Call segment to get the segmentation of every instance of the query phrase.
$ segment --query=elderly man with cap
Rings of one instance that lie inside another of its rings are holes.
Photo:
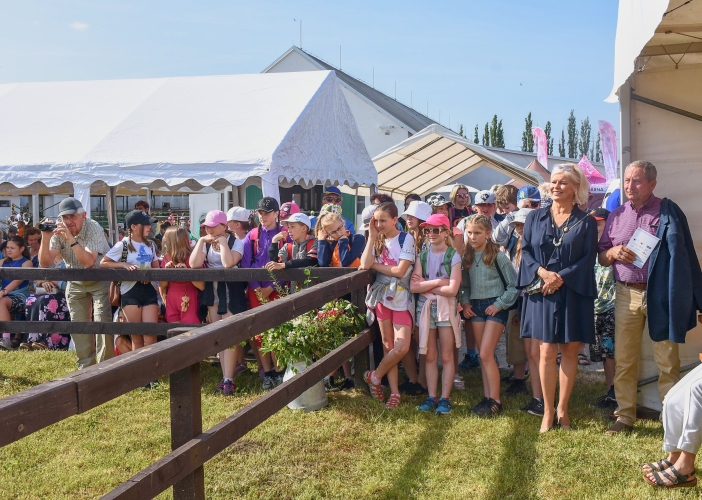
[[[56,230],[44,232],[39,251],[39,263],[41,267],[50,267],[58,255],[61,255],[68,269],[85,269],[99,267],[101,259],[110,249],[102,228],[98,222],[88,218],[80,200],[70,197],[61,201],[58,207],[59,211]],[[109,296],[109,281],[69,281],[66,290],[66,298],[72,321],[81,322],[95,321],[102,322],[110,322],[112,317]],[[79,334],[71,336],[76,350],[79,369],[110,359],[114,355],[113,336],[104,334],[95,335],[95,347],[90,335]]]
[[[343,201],[342,194],[339,188],[335,186],[327,186],[324,193],[323,202],[324,205],[328,204],[332,204],[341,207],[342,201]],[[355,230],[353,222],[345,218],[344,217],[345,227],[351,234],[355,234]],[[310,219],[311,226],[313,229],[316,225],[317,217],[313,215]]]
[[[649,161],[636,161],[627,166],[624,176],[624,191],[629,201],[612,211],[608,218],[599,246],[599,263],[604,266],[612,266],[616,282],[615,321],[615,363],[614,387],[618,407],[615,413],[617,420],[605,433],[611,435],[632,431],[636,418],[637,388],[639,372],[639,359],[643,332],[647,324],[653,344],[654,357],[659,373],[658,387],[661,401],[680,378],[679,343],[684,343],[687,332],[697,324],[697,311],[702,307],[702,273],[685,215],[673,201],[656,197],[653,193],[657,183],[657,168]],[[637,230],[656,237],[657,241],[652,251],[642,263],[627,246]]]

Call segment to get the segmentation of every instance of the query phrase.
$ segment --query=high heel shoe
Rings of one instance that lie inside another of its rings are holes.
[[[554,418],[553,425],[549,428],[544,430],[540,428],[539,432],[540,434],[544,434],[553,431],[557,430],[561,427],[558,421],[557,417],[558,416],[554,414]]]

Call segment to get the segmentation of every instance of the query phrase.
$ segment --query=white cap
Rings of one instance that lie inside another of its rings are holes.
[[[291,222],[296,222],[304,224],[309,228],[311,227],[311,222],[309,216],[301,212],[296,213],[292,214],[287,218],[280,222],[290,223]]]
[[[424,202],[415,200],[411,202],[406,210],[401,215],[408,215],[413,216],[420,220],[425,221],[432,215],[432,207],[428,204]]]
[[[485,204],[495,204],[495,195],[493,191],[487,190],[482,190],[475,194],[474,201],[474,205]]]
[[[227,221],[235,221],[244,222],[249,221],[250,211],[243,207],[239,206],[234,206],[228,210],[227,215]]]
[[[363,209],[362,216],[362,225],[360,229],[362,231],[369,230],[369,225],[374,213],[379,205],[369,205]]]
[[[521,208],[517,211],[512,213],[513,219],[510,223],[510,225],[513,223],[520,223],[524,224],[529,213],[533,212],[535,209],[525,208]]]

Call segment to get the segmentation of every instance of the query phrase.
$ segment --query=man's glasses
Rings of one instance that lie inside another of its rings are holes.
[[[330,235],[335,235],[341,233],[344,229],[345,231],[345,225],[342,224],[342,225],[335,230],[328,233]]]
[[[424,235],[434,234],[437,235],[441,234],[442,231],[445,231],[445,229],[440,227],[434,227],[432,228],[424,228],[423,231]]]

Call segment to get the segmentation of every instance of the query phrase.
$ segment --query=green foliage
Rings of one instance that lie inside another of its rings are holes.
[[[578,133],[577,128],[576,119],[574,115],[574,110],[571,110],[570,115],[568,119],[567,130],[568,138],[567,142],[568,150],[568,158],[576,158],[578,151]]]
[[[482,138],[482,145],[485,146],[489,146],[490,144],[490,138],[489,125],[487,122],[485,125],[484,132]]]
[[[525,129],[522,135],[522,151],[529,152],[534,152],[534,143],[532,131],[533,124],[531,111],[525,119]]]
[[[474,137],[473,141],[475,144],[479,144],[480,143],[479,138],[479,133],[478,129],[479,129],[478,125],[476,124],[474,131]]]
[[[496,147],[496,143],[497,131],[498,124],[497,115],[495,114],[490,124],[489,131],[490,142],[490,146],[495,147]]]
[[[597,162],[602,162],[603,158],[602,156],[601,143],[601,138],[599,133],[598,131],[597,137],[596,144],[595,142],[594,161]]]
[[[592,152],[589,151],[590,147],[591,131],[591,126],[589,121],[589,117],[585,117],[587,118],[581,122],[580,133],[580,137],[578,145],[579,152],[580,158],[584,155],[590,154],[590,159],[593,160],[592,156]]]
[[[544,130],[546,136],[547,146],[547,155],[553,155],[554,145],[554,139],[551,134],[552,134],[552,129],[551,122],[547,120]]]
[[[561,138],[558,145],[559,149],[559,155],[560,157],[564,157],[566,156],[565,145],[565,136],[563,128],[562,131]]]
[[[337,299],[320,308],[301,315],[290,321],[281,324],[263,333],[261,353],[274,352],[279,366],[292,366],[294,362],[305,361],[310,365],[313,359],[322,357],[343,344],[350,338],[358,334],[366,324],[365,318],[354,305],[344,299]]]
[[[463,137],[465,137],[464,133],[464,129],[463,124],[460,124],[459,130],[458,134]]]
[[[504,134],[502,123],[502,119],[500,119],[497,125],[496,131],[495,146],[501,148],[505,149]]]

